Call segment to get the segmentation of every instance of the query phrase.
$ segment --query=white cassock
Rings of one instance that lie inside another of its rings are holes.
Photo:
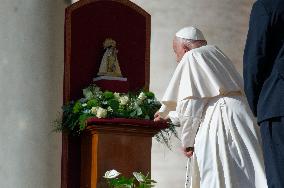
[[[222,51],[212,44],[194,49],[186,53],[177,67],[162,100],[163,105],[160,111],[162,116],[168,115],[174,124],[181,124],[181,141],[183,147],[194,147],[195,150],[192,158],[187,180],[186,187],[197,188],[265,188],[267,187],[259,129],[251,112],[246,101],[243,90],[243,81],[230,60]]]

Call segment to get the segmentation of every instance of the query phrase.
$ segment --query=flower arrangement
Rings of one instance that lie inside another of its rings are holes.
[[[63,115],[62,119],[55,121],[57,131],[64,131],[70,133],[74,135],[79,135],[86,127],[87,119],[91,117],[102,118],[120,118],[143,119],[150,120],[154,118],[155,112],[160,108],[161,104],[155,97],[154,93],[145,91],[143,91],[136,93],[121,93],[106,91],[102,91],[99,87],[93,84],[83,90],[83,95],[84,97],[76,101],[72,101],[67,104],[63,106]],[[165,143],[169,148],[170,146],[169,141],[171,136],[173,135],[177,137],[177,133],[173,124],[169,123],[169,128],[160,132],[156,135],[156,139],[160,142]]]
[[[122,174],[121,173],[115,170],[109,170],[111,171],[107,171],[103,177],[106,179],[108,184],[110,188],[149,188],[154,187],[154,184],[156,184],[156,181],[150,179],[148,173],[146,176],[144,175],[140,172],[133,172],[133,176],[135,177],[130,178],[122,177],[124,176],[118,177]]]

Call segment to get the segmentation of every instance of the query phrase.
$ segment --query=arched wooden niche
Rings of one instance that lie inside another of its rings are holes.
[[[103,49],[102,44],[106,38],[112,38],[117,42],[118,54],[118,59],[123,76],[127,77],[130,91],[144,88],[148,89],[149,85],[150,47],[150,15],[140,7],[127,0],[81,0],[66,9],[65,42],[64,97],[64,102],[80,98],[82,94],[82,89],[89,85],[97,74],[103,53]]]
[[[64,102],[65,104],[72,100],[78,99],[82,97],[82,89],[91,84],[98,71],[103,53],[103,49],[102,44],[106,38],[113,38],[117,43],[117,47],[119,51],[118,56],[120,66],[123,76],[128,78],[129,90],[132,91],[143,88],[148,89],[149,85],[150,47],[150,15],[144,10],[128,0],[81,0],[66,8],[65,27],[65,52],[64,75]],[[63,134],[62,147],[62,188],[76,188],[80,187],[81,151],[81,137],[74,137]]]

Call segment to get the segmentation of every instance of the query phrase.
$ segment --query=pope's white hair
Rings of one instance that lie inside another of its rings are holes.
[[[184,47],[185,48],[189,50],[196,48],[200,48],[199,47],[207,45],[207,41],[205,40],[194,40],[186,39],[178,37],[176,37],[179,41]]]

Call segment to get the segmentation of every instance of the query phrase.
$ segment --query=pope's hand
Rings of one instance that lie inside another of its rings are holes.
[[[188,148],[183,148],[183,152],[185,156],[189,158],[192,157],[194,151],[194,147],[186,147]]]
[[[154,116],[154,122],[165,122],[169,120],[169,118],[168,117],[164,118],[158,113],[160,112],[156,112]]]
[[[160,112],[158,111],[154,114],[154,118],[158,117],[160,114]]]

